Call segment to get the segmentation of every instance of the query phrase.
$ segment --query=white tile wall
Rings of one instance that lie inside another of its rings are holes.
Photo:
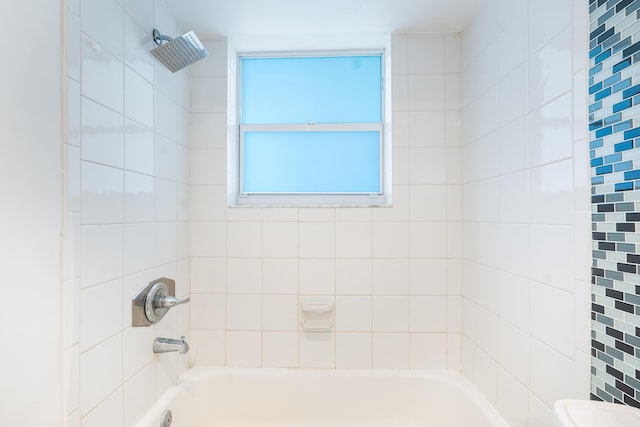
[[[585,158],[586,85],[584,68],[587,8],[569,0],[556,1],[488,1],[471,24],[463,32],[463,180],[463,336],[462,369],[511,424],[549,426],[552,402],[559,398],[588,398],[588,369],[584,369],[584,356],[589,338],[588,316],[589,300],[582,288],[589,272],[589,218],[588,169]]]
[[[579,373],[584,363],[586,324],[574,316],[589,299],[574,290],[575,279],[586,281],[580,236],[588,232],[586,220],[588,188],[584,143],[586,118],[571,103],[582,102],[584,70],[570,59],[581,35],[577,29],[585,13],[570,2],[489,1],[461,36],[455,35],[397,35],[393,37],[393,207],[370,209],[259,209],[226,207],[228,114],[226,40],[208,40],[209,58],[174,76],[150,58],[150,29],[155,25],[170,33],[177,29],[162,0],[151,2],[82,0],[82,5],[68,4],[67,220],[69,227],[65,281],[68,287],[67,346],[69,389],[69,421],[78,425],[133,425],[153,402],[148,392],[162,393],[189,363],[198,365],[306,368],[461,369],[515,426],[543,420],[554,398],[586,395]],[[148,281],[162,274],[182,279],[177,287],[182,295],[192,292],[192,304],[170,313],[162,324],[145,330],[130,328],[129,298]],[[307,332],[300,329],[300,301],[334,302],[336,319],[331,332]],[[151,341],[160,335],[189,335],[190,356],[151,355]],[[120,302],[119,309],[97,315],[96,301]],[[545,317],[550,297],[554,315]]]
[[[194,364],[329,368],[456,368],[460,367],[461,296],[460,273],[448,272],[448,260],[457,260],[459,269],[462,243],[461,160],[460,138],[461,118],[460,38],[456,35],[400,35],[393,37],[393,142],[394,206],[389,208],[324,209],[320,208],[282,209],[226,208],[226,114],[236,115],[227,109],[227,49],[225,40],[207,40],[210,57],[193,67],[191,115],[191,219],[192,289],[196,290],[191,319],[198,350],[191,353]],[[335,303],[335,323],[330,332],[305,332],[300,328],[299,305],[300,301],[331,301]],[[219,341],[225,336],[226,355],[206,340]],[[223,310],[225,322],[215,321]]]
[[[190,307],[182,307],[169,314],[159,325],[146,328],[131,328],[131,298],[149,281],[164,275],[176,279],[179,296],[186,296],[190,290],[189,186],[188,164],[189,102],[188,73],[173,74],[164,71],[148,52],[153,45],[150,35],[154,24],[165,23],[168,33],[174,34],[175,24],[160,0],[150,2],[82,0],[75,8],[68,4],[67,49],[67,172],[65,278],[68,289],[65,322],[68,391],[67,395],[69,420],[80,426],[133,426],[155,401],[157,395],[169,386],[187,366],[187,356],[153,356],[152,343],[156,336],[175,338],[190,332]],[[194,307],[204,300],[215,308],[217,297],[225,308],[223,295],[194,294]],[[223,309],[221,316],[202,320],[215,328],[225,322]]]

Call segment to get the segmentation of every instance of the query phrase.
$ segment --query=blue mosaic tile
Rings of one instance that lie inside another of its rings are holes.
[[[599,45],[592,49],[589,54],[589,58],[593,58],[594,57],[602,52],[602,47],[603,46]]]
[[[599,148],[603,146],[603,140],[601,139],[597,139],[590,142],[590,149],[593,150],[597,148]]]
[[[632,149],[633,147],[633,141],[625,141],[614,145],[614,151],[617,152],[621,152]]]
[[[591,184],[594,185],[599,185],[604,184],[604,177],[600,176],[596,176],[598,177],[592,177],[591,180]]]
[[[610,29],[601,34],[597,39],[597,42],[600,43],[604,43],[605,41],[613,36],[614,36],[614,28],[610,28]]]
[[[626,99],[631,97],[639,93],[640,93],[640,85],[636,85],[632,87],[623,91],[623,98]]]
[[[601,82],[598,83],[593,85],[589,87],[589,91],[588,89],[589,94],[593,94],[599,91],[603,88],[603,83]]]
[[[622,115],[619,113],[606,117],[603,121],[603,125],[609,125],[618,122],[622,120]],[[615,129],[614,132],[617,132]]]
[[[595,103],[590,105],[589,108],[589,112],[591,113],[599,110],[602,109],[602,102],[597,102]]]
[[[614,133],[617,133],[625,131],[632,128],[633,124],[632,120],[627,120],[627,121],[614,125]]]
[[[594,97],[595,101],[599,101],[611,95],[611,88],[607,88],[603,90],[597,93],[596,93]]]
[[[608,155],[604,157],[604,163],[607,164],[617,163],[622,161],[622,155],[618,153],[619,154],[614,154]]]
[[[603,65],[602,64],[598,64],[597,66],[591,68],[589,74],[590,77],[592,77],[596,74],[602,71],[603,67]]]
[[[600,129],[596,131],[596,136],[597,138],[601,138],[612,134],[613,133],[613,129],[612,126],[608,126],[608,127]],[[625,134],[625,138],[627,138],[626,136]]]
[[[631,99],[627,99],[619,103],[613,105],[613,112],[615,113],[620,112],[631,107],[632,103]]]
[[[618,33],[611,37],[604,42],[602,44],[603,49],[607,49],[611,47],[620,41],[621,37],[619,33]]]
[[[631,86],[631,79],[625,79],[625,80],[621,82],[614,85],[613,88],[613,93],[615,93],[628,88]]]
[[[613,72],[616,73],[617,73],[630,66],[631,65],[631,61],[630,59],[626,59],[613,66]],[[599,69],[602,70],[602,68]],[[602,65],[601,63],[600,66]]]
[[[594,31],[590,33],[590,39],[592,40],[596,38],[601,34],[605,32],[605,25],[603,24],[596,29]]]
[[[637,42],[625,49],[624,49],[623,53],[623,57],[626,57],[634,54],[640,50],[640,42]]]
[[[617,73],[612,76],[606,79],[605,78],[604,85],[605,87],[610,86],[614,84],[619,82],[621,79],[621,74],[619,73]],[[629,79],[628,79],[629,81],[631,80]]]
[[[608,11],[598,19],[598,24],[599,26],[606,22],[606,21],[614,15],[615,11],[614,9],[611,9]]]
[[[618,12],[619,12],[625,8],[635,0],[622,0],[621,2],[617,4],[615,9],[617,13]]]
[[[635,128],[624,132],[624,138],[627,139],[631,139],[640,136],[640,128]]]
[[[609,174],[613,172],[613,168],[612,165],[604,165],[606,166],[596,167],[596,175],[600,175]]]
[[[603,126],[603,120],[599,120],[589,124],[589,130],[591,131],[599,129]]]
[[[631,37],[628,37],[617,44],[610,49],[612,49],[612,53],[614,54],[622,50],[631,45]]]
[[[602,157],[597,157],[599,158],[595,158],[590,161],[590,166],[593,167],[600,166],[604,164],[604,158]]]
[[[626,10],[626,14],[628,15],[639,9],[640,9],[640,2],[633,2]]]
[[[625,181],[635,180],[640,179],[640,170],[635,170],[631,171],[625,172],[624,177]]]
[[[608,49],[595,57],[595,64],[601,63],[602,62],[610,57],[612,53],[612,49]]]
[[[624,162],[618,163],[614,165],[614,171],[616,172],[620,172],[632,169],[633,167],[633,162],[631,161],[628,161]]]
[[[616,183],[614,186],[615,191],[619,192],[622,191],[629,191],[634,189],[634,186],[632,182],[625,182],[621,183]]]

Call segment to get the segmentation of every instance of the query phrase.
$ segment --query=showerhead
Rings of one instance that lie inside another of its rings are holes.
[[[187,33],[173,39],[160,33],[157,29],[153,29],[153,40],[159,46],[150,52],[164,65],[173,73],[178,71],[206,57],[208,53],[193,31]],[[163,44],[163,41],[168,42]]]

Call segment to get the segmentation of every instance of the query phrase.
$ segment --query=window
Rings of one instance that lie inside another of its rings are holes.
[[[264,55],[239,55],[239,93],[238,100],[239,124],[237,205],[386,205],[385,149],[383,128],[384,118],[384,55],[378,51],[354,54]]]

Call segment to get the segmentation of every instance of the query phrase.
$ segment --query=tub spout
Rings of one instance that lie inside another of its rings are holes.
[[[164,353],[177,351],[181,354],[186,354],[189,350],[189,346],[185,339],[184,335],[180,339],[156,338],[153,344],[153,349],[154,353]]]

